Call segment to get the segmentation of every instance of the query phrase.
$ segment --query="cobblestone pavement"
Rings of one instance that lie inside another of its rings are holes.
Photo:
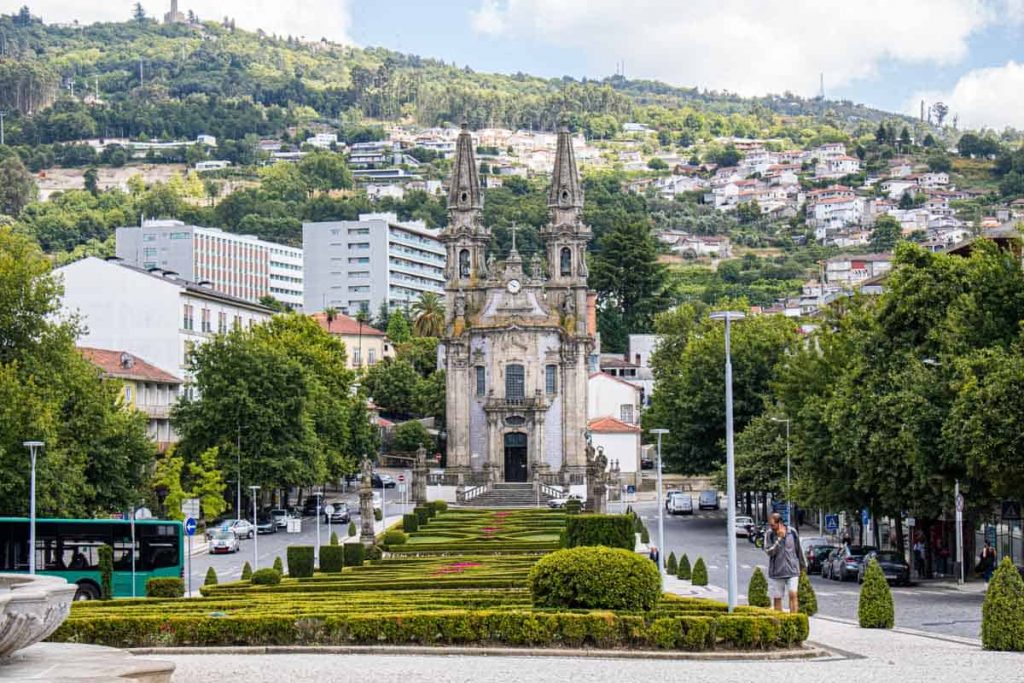
[[[165,656],[176,663],[175,682],[201,683],[234,679],[248,683],[299,683],[307,681],[352,680],[387,683],[553,682],[660,681],[763,683],[835,680],[839,677],[861,681],[897,680],[901,683],[927,682],[959,676],[988,681],[1024,681],[1024,654],[987,652],[976,646],[936,637],[858,628],[851,625],[813,619],[811,631],[812,641],[833,650],[834,655],[816,660],[768,660],[719,661],[532,657],[416,655],[328,655],[308,654],[278,655],[183,655]],[[148,654],[149,659],[164,657]]]

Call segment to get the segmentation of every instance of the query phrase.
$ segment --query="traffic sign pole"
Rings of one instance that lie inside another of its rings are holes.
[[[959,566],[958,577],[958,584],[962,585],[964,581],[963,542],[963,522],[964,498],[960,492],[958,478],[955,482],[956,531],[957,561]]]
[[[188,550],[187,565],[188,581],[187,579],[188,593],[189,597],[191,597],[191,581],[192,577],[191,568],[192,546],[192,539],[197,527],[196,519],[192,517],[188,517],[184,523],[184,530],[188,538]]]

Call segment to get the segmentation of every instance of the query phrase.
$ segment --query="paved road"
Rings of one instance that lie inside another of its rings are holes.
[[[980,637],[982,594],[978,589],[963,592],[933,585],[893,587],[897,626],[950,635],[974,638]],[[724,588],[727,584],[726,512],[707,511],[690,516],[666,516],[664,522],[666,539],[663,548],[665,558],[673,550],[679,558],[686,551],[692,563],[701,555],[708,567],[710,583]],[[856,620],[859,589],[858,583],[825,580],[819,576],[811,577],[818,599],[820,614],[847,619]],[[738,560],[738,583],[741,600],[745,601],[746,588],[754,566],[760,565],[766,572],[767,556],[743,538],[737,540]],[[633,507],[644,518],[651,535],[651,542],[657,545],[657,506],[652,503],[641,503]],[[805,536],[817,535],[817,527],[805,526],[802,530]]]
[[[203,580],[209,567],[214,567],[220,581],[237,580],[240,576],[244,563],[248,561],[255,568],[272,566],[275,558],[280,557],[286,563],[286,548],[290,545],[316,545],[316,517],[312,516],[303,518],[302,533],[290,534],[282,531],[272,534],[266,534],[258,536],[258,562],[254,563],[254,546],[257,541],[246,539],[240,541],[239,553],[211,555],[203,553],[192,556],[192,590],[197,591]],[[347,502],[358,530],[360,523],[358,494],[353,492],[328,495],[327,500],[341,500]],[[348,524],[328,526],[321,521],[320,528],[320,542],[324,545],[329,543],[331,531],[336,532],[341,540],[347,535]],[[400,495],[395,489],[386,489],[385,512],[389,518],[402,512],[404,508],[396,502]]]

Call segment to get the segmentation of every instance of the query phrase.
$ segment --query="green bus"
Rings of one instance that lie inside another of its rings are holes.
[[[112,546],[114,562],[112,581],[113,597],[144,597],[146,581],[153,577],[184,577],[183,526],[181,522],[164,520],[136,520],[133,525],[129,520],[109,519],[36,519],[36,573],[58,576],[78,585],[76,601],[100,598],[99,548],[105,544]],[[28,572],[29,518],[0,517],[0,572]],[[134,594],[132,553],[134,546]]]

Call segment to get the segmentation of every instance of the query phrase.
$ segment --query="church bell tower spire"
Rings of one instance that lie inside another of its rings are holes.
[[[464,289],[474,281],[486,276],[486,249],[490,239],[490,231],[483,226],[482,220],[483,198],[473,148],[472,136],[464,123],[457,139],[456,150],[447,203],[449,220],[447,226],[440,236],[447,249],[447,290]]]
[[[563,126],[557,134],[557,146],[551,184],[548,195],[549,222],[541,231],[546,247],[551,283],[556,286],[574,287],[584,291],[587,285],[586,247],[591,235],[590,229],[582,221],[584,197],[576,162],[571,133]],[[585,306],[585,293],[578,303]]]

